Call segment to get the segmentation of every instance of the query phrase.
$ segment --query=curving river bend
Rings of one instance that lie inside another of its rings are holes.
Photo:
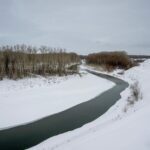
[[[56,135],[67,132],[68,131],[73,130],[82,126],[87,123],[92,121],[96,119],[106,112],[111,106],[115,104],[117,100],[121,99],[120,93],[128,87],[128,83],[120,79],[107,75],[102,74],[87,70],[88,72],[111,81],[115,83],[116,85],[110,89],[104,92],[98,96],[90,100],[91,101],[84,102],[64,111],[41,119],[37,121],[24,125],[22,125],[0,131],[0,149],[5,150],[20,150],[29,148],[36,145],[45,140]]]

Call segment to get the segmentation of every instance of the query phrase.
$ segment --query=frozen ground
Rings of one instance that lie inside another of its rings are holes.
[[[102,92],[112,87],[114,83],[82,71],[82,76],[76,75],[69,76],[65,77],[58,77],[44,78],[40,77],[36,78],[29,78],[23,79],[16,81],[5,79],[2,81],[0,81],[0,129],[6,128],[17,125],[21,124],[25,124],[46,116],[62,111],[68,108],[88,100],[98,95]]]
[[[150,150],[150,117],[149,119],[150,113],[150,91],[149,93],[150,85],[149,81],[150,73],[150,60],[147,60],[139,66],[132,68],[124,73],[123,75],[117,75],[117,71],[113,72],[114,75],[126,80],[131,84],[133,84],[138,81],[139,85],[140,91],[139,90],[140,95],[139,99],[135,101],[133,105],[129,105],[128,100],[131,99],[135,99],[132,95],[131,88],[126,89],[122,94],[122,98],[113,106],[102,116],[96,120],[80,128],[73,131],[62,134],[49,139],[38,145],[30,149],[40,150],[44,149],[45,150],[78,150],[100,150],[98,149],[107,150]]]

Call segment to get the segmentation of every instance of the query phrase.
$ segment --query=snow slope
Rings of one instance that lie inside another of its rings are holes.
[[[150,118],[149,120],[150,112],[150,91],[149,93],[150,85],[149,81],[150,73],[150,60],[148,60],[139,66],[132,68],[124,73],[124,75],[120,75],[114,74],[117,76],[128,81],[132,84],[138,80],[141,94],[142,92],[142,98],[137,101],[132,105],[128,106],[128,99],[131,95],[131,89],[129,88],[125,90],[122,94],[122,98],[102,116],[96,120],[80,128],[73,131],[62,134],[49,139],[42,143],[30,149],[40,150],[44,149],[45,150],[56,150],[54,149],[61,150],[82,150],[84,149],[89,150],[93,149],[94,150],[100,150],[98,149],[107,150],[150,150]],[[124,109],[127,105],[128,107],[127,111],[124,111]]]
[[[60,77],[44,78],[40,77],[36,78],[30,78],[14,81],[6,79],[0,82],[0,129],[11,127],[9,126],[15,126],[21,124],[25,124],[41,118],[64,110],[68,108],[88,100],[98,95],[102,92],[114,86],[114,83],[111,82],[88,73],[81,71],[82,76],[80,77],[79,75],[75,75],[64,77]]]

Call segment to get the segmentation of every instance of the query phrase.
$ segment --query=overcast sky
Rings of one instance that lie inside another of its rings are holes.
[[[0,45],[4,45],[9,44],[9,45],[20,44],[30,44],[36,46],[45,45],[53,47],[60,47],[68,49],[70,51],[74,51],[78,53],[83,54],[108,50],[125,50],[131,54],[150,54],[150,0],[0,0]]]

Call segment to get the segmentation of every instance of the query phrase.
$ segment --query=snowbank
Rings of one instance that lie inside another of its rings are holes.
[[[1,129],[21,124],[25,124],[47,116],[64,110],[68,108],[88,100],[98,95],[102,92],[112,87],[114,83],[85,72],[82,72],[82,78],[78,75],[74,75],[65,77],[45,78],[41,78],[41,77],[29,79],[29,78],[16,81],[8,80],[6,79],[0,82],[0,127]]]
[[[132,68],[124,73],[124,75],[120,75],[114,74],[117,76],[128,81],[132,84],[134,82],[138,80],[140,88],[142,95],[142,99],[136,102],[134,105],[130,106],[127,112],[124,112],[124,107],[126,106],[128,97],[130,96],[130,88],[126,89],[122,94],[122,98],[102,116],[96,120],[76,130],[59,135],[49,139],[46,141],[30,149],[42,150],[40,149],[48,150],[52,149],[63,150],[82,150],[84,149],[89,150],[93,149],[94,150],[100,150],[98,149],[107,150],[150,150],[150,118],[149,120],[150,112],[150,91],[149,93],[150,85],[149,81],[150,73],[150,60],[148,60],[139,66]]]

